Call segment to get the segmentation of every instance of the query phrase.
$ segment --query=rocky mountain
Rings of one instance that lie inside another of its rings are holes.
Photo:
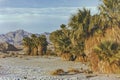
[[[25,37],[30,37],[33,33],[28,32],[23,30],[16,30],[16,31],[5,33],[7,34],[1,34],[0,37],[0,43],[6,42],[10,44],[12,44],[17,47],[21,46],[22,44],[22,39]],[[49,43],[49,34],[51,33],[44,32],[46,33],[41,33],[45,35],[46,35],[48,41]],[[37,36],[42,35],[40,34],[36,34]]]

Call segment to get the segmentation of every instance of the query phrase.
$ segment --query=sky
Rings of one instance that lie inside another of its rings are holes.
[[[62,24],[67,24],[71,16],[71,15],[76,13],[78,9],[86,8],[90,9],[92,14],[94,14],[98,12],[97,10],[97,6],[101,3],[100,2],[99,0],[0,0],[0,34],[2,34],[6,33],[10,31],[14,31],[20,29],[22,29],[29,32],[36,33],[51,32],[60,28],[59,26]]]

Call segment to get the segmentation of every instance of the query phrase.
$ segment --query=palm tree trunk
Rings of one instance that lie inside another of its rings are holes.
[[[24,46],[23,52],[24,51],[26,55],[30,55],[31,51],[30,52],[30,47],[28,46]]]
[[[35,46],[35,48],[33,48],[33,55],[36,56],[38,55],[38,50]]]
[[[38,55],[43,55],[43,50],[42,46],[39,45],[38,48]]]

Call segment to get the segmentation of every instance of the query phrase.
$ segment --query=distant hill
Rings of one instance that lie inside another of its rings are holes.
[[[15,31],[9,32],[5,34],[1,34],[0,37],[0,42],[7,42],[14,45],[14,46],[19,47],[22,45],[22,39],[25,37],[30,37],[33,33],[28,32],[23,30],[17,30]],[[44,32],[46,33],[41,33],[45,35],[46,35],[48,41],[49,43],[49,37],[50,33]],[[40,34],[36,34],[37,36],[42,35]]]

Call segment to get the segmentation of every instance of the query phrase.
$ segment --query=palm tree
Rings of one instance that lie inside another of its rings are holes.
[[[101,17],[104,22],[108,22],[106,23],[110,25],[107,26],[112,27],[115,25],[119,27],[120,27],[120,17],[119,19],[120,15],[119,12],[120,14],[120,7],[119,3],[120,5],[120,0],[102,0],[103,3],[99,6],[100,13],[102,17]]]
[[[23,40],[23,46],[25,53],[25,54],[30,55],[31,51],[31,39],[29,37],[25,37]]]
[[[45,35],[40,35],[37,40],[37,42],[38,54],[41,55],[45,54],[47,50],[47,47],[48,43]]]
[[[31,49],[32,47],[31,55],[36,55],[34,56],[38,55],[37,46],[37,36],[34,34],[32,34],[31,37],[32,42],[31,45],[32,43]]]
[[[99,57],[100,60],[107,61],[111,63],[113,63],[115,61],[120,60],[120,52],[119,54],[120,50],[120,45],[118,43],[109,41],[104,41],[106,42],[103,42],[99,45],[96,47],[95,46],[94,52],[96,52],[96,53]]]
[[[68,26],[70,27],[71,35],[70,33],[70,37],[72,44],[73,49],[72,47],[72,52],[73,52],[77,54],[83,54],[84,52],[84,43],[85,39],[89,36],[89,30],[91,17],[90,10],[88,10],[84,8],[83,10],[78,10],[78,13],[72,16],[70,20]],[[76,50],[77,49],[79,50]]]
[[[100,72],[107,73],[114,73],[112,72],[117,73],[119,73],[120,71],[120,67],[118,66],[120,66],[119,62],[120,64],[120,45],[118,43],[109,41],[105,41],[105,42],[100,43],[100,45],[99,45],[96,47],[95,47],[94,51],[98,57],[99,58],[99,62],[97,63],[99,66],[98,65]]]
[[[51,33],[50,38],[50,39],[52,42],[53,43],[54,43],[55,50],[58,54],[58,55],[66,53],[69,53],[70,52],[70,48],[71,42],[69,38],[69,30],[66,29],[65,25],[61,25],[61,30],[57,30]]]
[[[27,54],[28,55],[32,55],[37,56],[35,55],[45,54],[47,50],[47,47],[48,43],[45,35],[41,35],[38,37],[34,34],[32,34],[30,38],[28,37],[24,38],[23,41],[23,45],[25,50]]]

